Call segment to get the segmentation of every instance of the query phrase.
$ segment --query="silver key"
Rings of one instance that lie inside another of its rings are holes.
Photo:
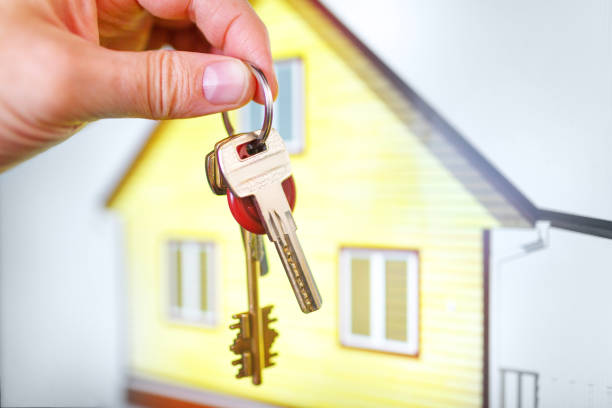
[[[317,310],[321,307],[321,298],[296,234],[296,226],[281,183],[291,175],[290,159],[283,142],[277,131],[272,128],[265,143],[266,149],[243,159],[238,155],[238,146],[257,140],[259,131],[236,135],[218,148],[217,153],[218,164],[226,183],[237,197],[253,196],[269,239],[274,243],[301,309],[305,314]]]

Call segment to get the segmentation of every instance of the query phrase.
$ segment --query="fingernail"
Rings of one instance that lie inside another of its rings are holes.
[[[242,62],[234,60],[227,60],[209,64],[205,70],[203,76],[203,92],[206,99],[211,103],[216,105],[229,104],[240,102],[248,85],[248,73],[246,67]]]

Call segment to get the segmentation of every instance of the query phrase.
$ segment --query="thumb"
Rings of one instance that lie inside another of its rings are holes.
[[[136,52],[113,51],[100,48],[101,55],[91,62],[89,69],[91,78],[88,82],[89,91],[83,101],[87,107],[87,111],[94,117],[139,117],[157,119],[193,117],[235,109],[249,102],[253,97],[256,88],[254,78],[245,64],[237,59],[219,55],[167,50]]]

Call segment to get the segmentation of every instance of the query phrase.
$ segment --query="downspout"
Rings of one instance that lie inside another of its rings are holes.
[[[535,226],[536,238],[520,245],[513,251],[494,260],[488,259],[491,264],[495,264],[495,269],[488,272],[499,271],[502,265],[522,258],[534,253],[548,248],[550,244],[550,229],[551,223],[548,221],[536,221]],[[497,331],[499,339],[497,339],[498,345],[495,352],[495,362],[498,363],[500,359],[499,353],[501,349],[502,335],[499,327]],[[487,377],[485,381],[486,387],[490,388],[489,381],[491,373],[490,371],[493,366],[487,357],[485,361],[486,366],[485,371]],[[499,324],[501,316],[500,304],[496,302],[494,313],[493,320]],[[491,395],[488,389],[484,391],[483,407],[487,407],[491,405]],[[490,231],[486,231],[486,237],[487,251],[490,251]],[[487,343],[490,341],[488,329],[493,329],[487,321]],[[501,281],[502,277],[500,273],[497,284],[501,287]],[[487,344],[487,354],[491,352]],[[492,299],[487,299],[489,306]],[[486,257],[490,257],[490,252],[488,252]],[[490,274],[487,278],[491,279],[493,278]],[[491,283],[487,282],[488,289]],[[502,390],[498,390],[498,395],[501,391]],[[490,318],[487,316],[486,321]],[[486,290],[490,293],[490,289]]]

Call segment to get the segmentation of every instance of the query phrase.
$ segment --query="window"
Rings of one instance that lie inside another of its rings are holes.
[[[191,241],[172,241],[168,243],[169,297],[169,314],[171,319],[197,324],[212,325],[216,324],[216,293],[215,289],[216,272],[216,248],[214,244]]]
[[[304,96],[303,83],[303,70],[302,59],[290,59],[275,61],[275,69],[279,85],[279,93],[274,105],[273,127],[279,132],[285,143],[289,153],[301,153],[304,149],[304,111],[303,100]],[[260,130],[263,122],[263,106],[252,101],[241,110],[241,124],[245,131]]]
[[[342,344],[353,347],[364,348],[413,355],[417,355],[419,350],[419,325],[418,254],[414,251],[360,249],[346,248],[341,250],[340,259],[340,336]]]

